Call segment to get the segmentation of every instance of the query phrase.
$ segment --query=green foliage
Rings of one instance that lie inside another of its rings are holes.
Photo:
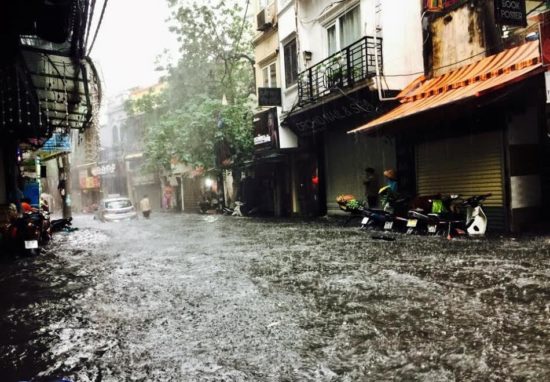
[[[351,211],[359,210],[360,208],[364,207],[364,203],[356,199],[352,199],[346,203],[346,208]]]
[[[243,22],[244,10],[236,3],[222,1],[205,6],[194,3],[189,5],[187,1],[167,0],[172,8],[171,31],[178,35],[180,57],[175,65],[166,65],[168,74],[166,78],[167,88],[159,95],[148,95],[126,105],[127,111],[134,115],[143,114],[146,122],[146,156],[149,167],[161,166],[169,169],[171,160],[176,159],[192,166],[203,166],[207,169],[215,168],[216,148],[222,141],[229,146],[232,164],[237,167],[250,157],[253,149],[252,128],[252,107],[251,96],[254,92],[254,83],[250,25]],[[222,98],[225,94],[229,105],[222,105]]]

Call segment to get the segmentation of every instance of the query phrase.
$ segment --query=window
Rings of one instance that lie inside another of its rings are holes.
[[[345,14],[339,19],[340,29],[340,50],[347,46],[358,40],[361,36],[360,15],[360,8],[356,7],[351,11]]]
[[[337,40],[336,31],[336,27],[337,26],[333,25],[327,29],[328,49],[328,54],[329,56],[337,52],[338,50]]]
[[[287,88],[293,85],[297,82],[298,72],[297,51],[296,40],[294,39],[284,46],[284,58],[285,78],[285,82]]]
[[[351,44],[358,40],[361,36],[360,7],[358,6],[336,19],[334,23],[327,28],[327,47],[328,55],[331,55]]]
[[[265,66],[262,70],[262,75],[263,87],[277,87],[277,78],[276,63],[274,62],[269,65]]]

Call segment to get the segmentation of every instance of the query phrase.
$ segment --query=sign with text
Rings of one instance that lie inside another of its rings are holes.
[[[272,108],[270,109],[259,113],[254,116],[254,143],[256,150],[263,149],[279,149],[278,124],[279,126],[277,108]]]
[[[100,176],[105,175],[114,174],[116,170],[116,164],[114,163],[109,163],[105,164],[102,164],[92,168],[90,173],[94,176]]]
[[[267,87],[258,88],[258,100],[259,106],[282,106],[282,101],[281,88]]]
[[[495,19],[497,24],[513,26],[519,26],[523,27],[527,26],[526,13],[526,5],[525,0],[494,0],[495,14]]]
[[[41,149],[46,152],[71,152],[71,143],[69,135],[57,133],[54,133],[51,138],[46,141]]]

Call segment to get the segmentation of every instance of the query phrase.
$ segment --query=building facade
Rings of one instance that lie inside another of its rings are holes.
[[[258,88],[276,85],[280,90],[281,103],[278,109],[279,132],[290,131],[295,135],[295,145],[290,149],[280,149],[278,154],[284,156],[278,160],[284,164],[280,178],[275,170],[270,174],[289,191],[283,194],[293,214],[315,216],[339,212],[336,202],[337,194],[352,193],[362,199],[366,195],[363,184],[366,167],[373,167],[379,175],[387,168],[396,166],[395,142],[392,138],[364,136],[351,137],[346,132],[374,118],[393,103],[389,99],[405,86],[418,72],[423,72],[421,8],[421,1],[406,2],[369,0],[336,2],[328,1],[300,1],[279,0],[271,2],[256,1],[258,33],[254,41],[257,67],[256,73]],[[383,73],[392,74],[379,81]]]
[[[440,193],[457,193],[466,196],[489,193],[485,208],[489,218],[489,228],[494,230],[517,231],[531,228],[540,221],[548,217],[548,203],[542,191],[548,190],[548,142],[544,75],[545,69],[541,52],[545,51],[547,29],[541,21],[547,12],[538,1],[517,1],[519,19],[506,19],[511,13],[504,8],[510,4],[501,2],[441,1],[436,4],[428,3],[423,13],[425,74],[412,81],[398,97],[400,104],[396,108],[352,132],[387,136],[397,140],[397,165],[401,182],[410,185],[408,191],[421,195]]]

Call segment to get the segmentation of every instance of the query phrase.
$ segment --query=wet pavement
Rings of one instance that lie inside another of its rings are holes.
[[[75,219],[80,231],[57,235],[53,244],[38,258],[4,259],[0,267],[0,381],[18,381],[46,375],[64,376],[76,381],[343,381],[550,381],[550,239],[543,237],[460,240],[396,235],[389,238],[323,220],[315,222],[279,221],[207,215],[155,214],[151,220],[102,224],[85,215]]]

